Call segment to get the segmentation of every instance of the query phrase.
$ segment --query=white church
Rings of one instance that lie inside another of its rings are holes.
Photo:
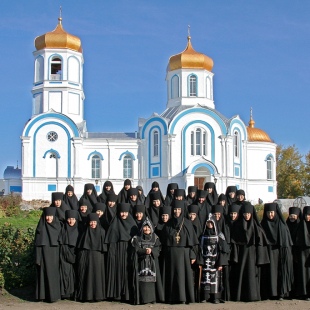
[[[254,127],[255,123],[251,115],[247,126],[238,115],[228,118],[217,111],[213,96],[213,60],[204,54],[195,51],[192,46],[190,35],[184,51],[169,58],[166,75],[168,98],[165,111],[154,114],[147,119],[138,119],[138,127],[131,133],[88,132],[84,115],[84,96],[83,79],[84,63],[81,39],[64,31],[60,17],[57,27],[52,31],[35,38],[34,64],[33,101],[32,116],[25,126],[21,137],[22,147],[22,196],[24,200],[39,199],[50,199],[52,191],[64,191],[68,184],[74,185],[76,195],[82,195],[85,183],[93,183],[100,194],[104,181],[109,180],[113,183],[116,193],[122,188],[124,179],[129,178],[134,186],[141,185],[146,193],[150,190],[153,181],[159,182],[161,189],[165,194],[167,183],[177,182],[182,189],[195,184],[201,189],[206,181],[215,181],[218,193],[225,192],[227,186],[234,185],[246,191],[246,198],[256,203],[259,198],[266,202],[276,200],[276,175],[275,171],[276,145],[265,131]]]

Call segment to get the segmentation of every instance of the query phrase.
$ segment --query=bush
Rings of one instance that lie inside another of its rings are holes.
[[[0,197],[0,211],[1,217],[8,217],[15,216],[19,215],[22,211],[21,212],[20,205],[21,201],[22,201],[21,197],[22,196],[10,194],[12,195]]]
[[[33,285],[35,280],[34,255],[34,229],[30,228],[27,230],[23,230],[14,227],[10,224],[6,223],[0,228],[0,269],[3,274],[5,281],[5,287],[7,290],[24,286]]]

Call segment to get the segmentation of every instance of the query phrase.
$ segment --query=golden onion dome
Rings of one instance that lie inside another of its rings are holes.
[[[212,71],[213,65],[213,60],[209,57],[201,53],[196,52],[193,48],[191,42],[191,38],[192,37],[188,36],[188,41],[187,46],[184,51],[179,54],[171,56],[169,60],[168,68],[168,71],[172,71],[178,69],[205,69],[209,71]]]
[[[75,51],[82,52],[81,39],[76,36],[70,34],[65,31],[62,26],[62,19],[60,16],[58,19],[58,24],[54,30],[40,36],[36,37],[35,42],[35,46],[37,50],[40,50],[45,48],[49,48],[53,49],[60,48],[70,49]]]
[[[272,142],[271,138],[269,136],[266,132],[258,128],[254,128],[255,121],[253,120],[252,115],[252,109],[251,111],[251,116],[250,118],[249,125],[247,128],[248,137],[248,141],[253,142]]]

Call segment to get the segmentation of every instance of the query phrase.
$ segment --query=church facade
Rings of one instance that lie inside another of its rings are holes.
[[[21,137],[22,145],[22,195],[25,200],[38,199],[50,199],[52,191],[64,191],[68,183],[74,186],[76,194],[83,194],[84,183],[94,183],[99,193],[105,180],[111,180],[117,193],[122,188],[124,179],[131,179],[133,186],[141,185],[145,192],[149,192],[153,181],[157,181],[164,193],[168,183],[177,182],[182,189],[195,184],[201,189],[206,181],[215,181],[218,193],[225,192],[227,186],[234,185],[245,190],[246,198],[256,203],[259,198],[266,202],[276,200],[276,176],[275,171],[276,145],[264,131],[254,127],[255,123],[251,115],[249,125],[245,124],[238,115],[228,118],[216,110],[213,98],[213,60],[207,56],[194,50],[189,36],[185,50],[169,59],[166,75],[168,99],[165,111],[159,114],[155,113],[148,119],[139,119],[137,129],[131,133],[88,132],[84,112],[83,68],[84,64],[81,40],[65,31],[60,17],[56,29],[35,39],[34,65],[33,102],[32,116],[26,124]]]

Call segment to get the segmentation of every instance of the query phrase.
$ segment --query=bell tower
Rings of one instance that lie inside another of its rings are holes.
[[[36,51],[33,52],[34,58],[34,81],[32,89],[33,99],[33,103],[32,116],[47,112],[51,110],[65,115],[72,119],[77,124],[84,121],[84,105],[83,76],[83,65],[84,61],[82,51],[81,39],[68,33],[63,29],[61,13],[56,28],[52,31],[39,36],[34,40]]]

